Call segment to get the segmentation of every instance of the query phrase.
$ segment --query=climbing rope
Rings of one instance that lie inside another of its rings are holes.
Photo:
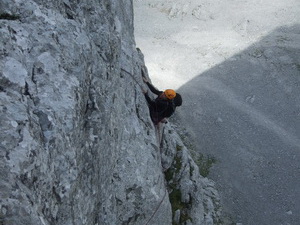
[[[132,74],[133,73],[131,73],[126,70],[122,68],[121,67],[121,71],[125,72],[127,74],[131,77],[134,82],[135,80],[135,82],[141,89],[142,91],[143,89],[143,87]]]
[[[165,193],[161,201],[154,212],[145,225],[148,225],[149,223],[157,212],[165,198],[167,191],[167,189],[165,189]]]
[[[161,147],[162,135],[160,133],[160,123],[156,124],[158,125],[155,125],[157,136],[159,151],[160,161],[161,163]],[[162,199],[149,219],[146,223],[145,225],[148,225],[149,223],[153,218],[161,206],[165,198],[168,191],[167,192],[167,188],[165,188],[165,192],[163,197]],[[121,70],[130,76],[138,85],[142,90],[143,92],[143,87],[136,79],[131,73],[122,68],[121,69]],[[144,77],[144,72],[142,69],[142,73]],[[163,132],[163,129],[162,130]]]
[[[159,124],[155,126],[156,130],[159,149],[160,160],[161,162],[161,141],[162,139],[160,133],[160,122]],[[156,209],[151,216],[145,225],[148,225],[149,223],[153,218],[157,212],[163,202],[168,191],[167,190],[166,188],[165,191],[165,192],[163,197]],[[163,132],[163,129],[162,130]]]

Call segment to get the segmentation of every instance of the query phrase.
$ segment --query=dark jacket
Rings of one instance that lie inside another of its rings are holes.
[[[163,92],[156,89],[153,85],[148,82],[146,82],[146,83],[151,91],[152,92],[159,96],[154,100],[152,100],[146,92],[145,97],[148,103],[150,111],[150,115],[152,120],[154,124],[157,124],[162,120],[171,116],[175,111],[175,107],[176,108],[173,98],[172,100],[168,100],[159,98],[159,97]]]

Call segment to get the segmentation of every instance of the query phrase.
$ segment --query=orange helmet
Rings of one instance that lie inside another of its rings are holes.
[[[164,91],[165,94],[167,98],[171,100],[171,99],[175,98],[176,94],[176,92],[175,91],[171,89],[168,89]]]

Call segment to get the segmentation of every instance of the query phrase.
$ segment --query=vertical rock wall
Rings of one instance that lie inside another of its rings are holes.
[[[0,224],[9,225],[37,224],[46,225],[91,224],[95,225],[130,224],[172,224],[173,216],[164,171],[172,165],[176,149],[170,144],[170,148],[160,147],[155,129],[151,122],[147,106],[141,90],[141,70],[144,66],[142,54],[136,50],[133,34],[132,1],[83,1],[1,0],[0,5],[0,120],[1,127],[0,138]],[[162,169],[161,158],[161,151],[172,152],[163,159],[168,166]],[[201,206],[196,214],[204,215],[203,203],[199,202]],[[193,224],[201,224],[196,221],[188,220]]]

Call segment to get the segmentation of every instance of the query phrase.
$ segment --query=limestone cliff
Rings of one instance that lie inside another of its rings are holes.
[[[141,52],[136,50],[133,32],[133,22],[132,1],[96,0],[84,1],[76,0],[1,0],[0,5],[0,139],[0,224],[27,225],[82,225],[155,224],[159,225],[178,224],[215,224],[219,219],[218,196],[211,182],[201,177],[197,166],[189,155],[188,151],[170,124],[161,129],[158,134],[150,119],[148,109],[140,87],[145,88],[141,78],[141,70],[146,70]],[[158,141],[158,135],[162,136],[162,142]]]

